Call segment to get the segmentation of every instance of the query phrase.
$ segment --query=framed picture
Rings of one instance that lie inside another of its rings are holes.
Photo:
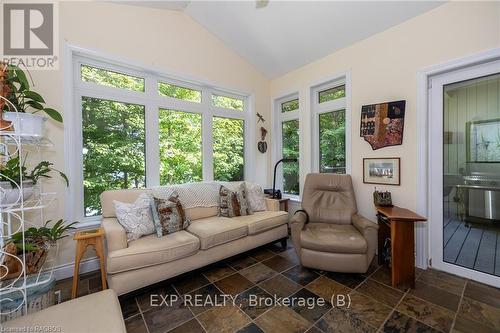
[[[466,127],[467,160],[467,162],[482,163],[496,163],[500,162],[500,119],[490,119],[488,120],[475,121],[467,122]]]
[[[400,185],[400,158],[363,158],[363,182],[369,184],[397,185]]]

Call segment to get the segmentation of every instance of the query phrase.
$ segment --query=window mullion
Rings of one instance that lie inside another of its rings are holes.
[[[155,102],[157,94],[157,81],[155,77],[149,74],[146,78],[145,94],[148,98],[145,107],[145,123],[146,131],[145,129],[146,150],[145,154],[146,168],[146,183],[147,187],[158,186],[160,185],[160,167],[159,144],[159,105]]]
[[[213,118],[214,114],[211,107],[211,91],[208,89],[202,89],[202,104],[205,110],[202,116],[202,148],[203,168],[202,166],[203,180],[206,181],[211,181],[214,179],[213,156]]]

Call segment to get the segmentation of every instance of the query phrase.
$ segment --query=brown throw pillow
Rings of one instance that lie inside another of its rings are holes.
[[[182,205],[178,198],[178,194],[174,192],[168,199],[162,199],[153,197],[152,201],[153,209],[153,217],[157,234],[159,237],[182,230],[189,226],[189,221],[187,218]]]
[[[232,191],[225,186],[221,185],[219,192],[220,198],[220,203],[219,216],[226,217],[244,216],[253,214],[248,204],[247,199],[245,184],[243,183],[238,187],[237,191]]]

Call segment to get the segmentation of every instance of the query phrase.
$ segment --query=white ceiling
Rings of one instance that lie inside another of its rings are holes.
[[[251,63],[269,78],[277,77],[352,44],[441,5],[444,2],[416,1],[362,1],[286,1],[270,0],[266,7],[256,8],[256,1],[138,1],[134,3],[159,8],[182,10],[222,40],[225,44]]]

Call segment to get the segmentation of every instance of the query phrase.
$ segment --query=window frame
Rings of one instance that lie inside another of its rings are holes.
[[[311,116],[311,153],[311,168],[312,172],[320,172],[320,168],[319,127],[319,115],[336,111],[345,110],[345,148],[346,166],[345,168],[346,174],[351,174],[351,101],[351,87],[350,72],[346,72],[323,81],[319,83],[312,84],[310,88]],[[341,85],[345,85],[345,97],[340,98],[320,103],[319,100],[319,93],[321,92]]]
[[[240,119],[244,121],[244,180],[254,180],[254,171],[252,157],[255,126],[253,113],[254,95],[216,86],[209,83],[186,78],[141,64],[69,45],[65,45],[65,111],[65,125],[64,129],[65,143],[65,169],[70,180],[65,211],[66,219],[80,221],[79,227],[93,226],[99,223],[103,216],[84,217],[83,187],[83,156],[81,152],[83,144],[82,121],[82,108],[81,101],[83,96],[141,105],[145,106],[146,148],[146,164],[145,169],[146,187],[160,186],[159,125],[159,109],[169,109],[183,112],[198,113],[202,115],[202,174],[204,182],[214,180],[213,163],[212,120],[214,116]],[[81,80],[81,64],[145,79],[144,92],[111,87]],[[201,103],[193,102],[160,95],[158,89],[158,82],[176,85],[201,91]],[[216,107],[211,104],[211,94],[220,94],[244,100],[244,111]]]
[[[274,171],[274,166],[276,162],[283,158],[283,134],[282,136],[283,123],[288,121],[299,120],[299,153],[298,151],[299,159],[299,195],[283,193],[283,197],[298,201],[299,201],[302,192],[301,179],[301,167],[302,125],[300,118],[301,100],[299,92],[293,92],[274,99],[273,108],[273,113],[274,133],[276,133],[273,148],[273,160],[272,171]],[[294,100],[298,98],[299,104],[298,109],[286,112],[282,112],[282,103]],[[283,164],[281,163],[278,167],[276,173],[276,189],[283,189]]]

